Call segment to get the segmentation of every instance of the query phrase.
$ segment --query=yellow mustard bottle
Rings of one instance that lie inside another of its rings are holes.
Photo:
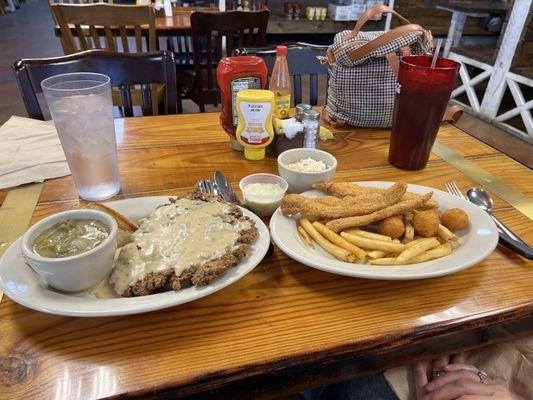
[[[275,106],[275,100],[274,93],[268,90],[250,89],[242,90],[237,93],[236,105],[238,116],[238,123],[236,131],[237,141],[243,145],[245,158],[251,160],[262,160],[265,156],[265,147],[271,143],[274,137],[274,132],[272,122],[272,117]]]

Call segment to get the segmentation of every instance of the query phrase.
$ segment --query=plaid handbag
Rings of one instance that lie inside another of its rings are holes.
[[[412,54],[417,55],[429,54],[432,43],[431,33],[418,25],[412,24],[387,6],[377,5],[368,10],[357,23],[353,31],[344,31],[337,34],[325,57],[321,57],[320,61],[329,65],[329,78],[325,118],[333,125],[350,125],[364,127],[386,128],[392,126],[392,120],[394,100],[400,56]],[[367,20],[380,13],[392,13],[402,20],[404,24],[388,32],[360,32],[361,28]]]

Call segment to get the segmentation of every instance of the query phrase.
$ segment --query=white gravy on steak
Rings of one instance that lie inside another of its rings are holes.
[[[232,225],[222,219],[230,210],[230,206],[224,203],[216,202],[205,202],[200,200],[180,199],[173,203],[156,208],[148,218],[141,220],[139,228],[132,236],[133,241],[118,249],[114,267],[109,279],[117,293],[121,294],[147,274],[153,272],[162,272],[172,268],[178,277],[184,270],[192,266],[200,266],[209,261],[216,260],[232,249],[241,231],[252,226],[249,221],[240,221]]]

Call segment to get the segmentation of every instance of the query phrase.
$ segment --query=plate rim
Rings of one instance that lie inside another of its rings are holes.
[[[428,279],[452,274],[464,270],[477,264],[489,256],[496,249],[498,242],[498,235],[496,225],[487,214],[485,221],[489,223],[492,227],[489,245],[487,246],[485,251],[480,253],[465,263],[455,267],[451,267],[445,270],[434,271],[430,271],[425,274],[418,271],[432,262],[432,261],[417,264],[413,272],[402,275],[396,275],[376,276],[375,274],[359,271],[355,268],[352,270],[333,271],[330,266],[324,266],[320,264],[320,260],[315,261],[301,255],[296,251],[286,245],[280,238],[276,229],[277,220],[281,218],[290,218],[282,214],[279,207],[273,215],[269,223],[269,227],[271,238],[284,254],[298,262],[315,269],[334,274],[357,278],[377,280],[413,280]],[[396,182],[390,181],[354,181],[350,182],[364,186],[373,186],[384,187],[383,184],[392,185]],[[448,196],[452,195],[439,189],[421,185],[408,183],[408,188],[440,192]],[[356,264],[348,263],[332,259],[332,261],[352,266],[358,265],[368,267],[370,264]],[[460,201],[467,201],[458,197],[456,198]],[[303,194],[313,191],[313,189],[302,193]]]
[[[0,289],[5,295],[18,304],[36,311],[57,315],[77,317],[104,317],[140,314],[177,306],[201,299],[222,290],[238,281],[248,274],[261,263],[267,253],[271,238],[269,229],[261,219],[251,211],[239,206],[242,212],[253,219],[258,229],[260,235],[254,244],[256,252],[250,252],[246,257],[254,256],[258,260],[253,262],[241,273],[229,278],[221,287],[209,290],[207,285],[205,293],[200,291],[195,293],[189,298],[175,300],[165,299],[144,304],[137,304],[139,299],[154,298],[149,296],[169,296],[180,291],[169,291],[152,295],[127,298],[123,297],[112,299],[94,299],[96,304],[116,300],[128,301],[133,304],[127,308],[111,309],[107,306],[104,310],[98,310],[98,305],[92,310],[77,311],[63,310],[57,307],[45,306],[28,301],[28,297],[14,294],[5,281],[1,273],[8,257],[16,257],[20,264],[6,268],[15,268],[23,264],[29,268],[21,257],[23,256],[18,250],[22,236],[13,242],[6,250],[0,259]],[[144,196],[116,200],[104,203],[111,208],[115,209],[114,205],[129,202],[162,200],[161,204],[176,196]],[[46,291],[65,296],[65,301],[72,297],[83,298],[82,296],[74,296],[59,292],[55,292],[45,288],[40,288]],[[35,272],[31,271],[35,280],[41,279]],[[185,290],[198,288],[194,286]],[[19,254],[12,255],[12,251]],[[231,268],[237,268],[239,265]],[[204,287],[198,289],[204,290]]]

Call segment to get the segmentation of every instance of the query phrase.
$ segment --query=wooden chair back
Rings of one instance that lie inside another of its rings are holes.
[[[320,46],[304,43],[288,43],[287,46],[287,59],[289,70],[293,83],[293,93],[294,105],[302,102],[303,96],[303,89],[302,77],[309,76],[309,104],[314,105],[318,105],[319,101],[319,76],[326,75],[325,84],[327,94],[327,78],[328,70],[327,66],[322,64],[318,61],[317,56],[325,56],[327,50],[327,46]],[[273,69],[276,56],[275,46],[271,48],[243,48],[235,50],[237,55],[254,55],[262,57],[265,61],[270,75]]]
[[[191,16],[191,22],[193,54],[195,69],[195,95],[193,100],[199,105],[201,113],[205,111],[205,104],[218,104],[220,100],[220,94],[216,81],[216,67],[219,60],[227,55],[232,55],[234,49],[241,47],[264,47],[268,20],[271,13],[267,10],[250,12],[240,11],[232,11],[217,13],[194,12]]]
[[[118,51],[120,42],[123,53],[150,51],[156,51],[155,15],[152,6],[119,5],[98,3],[99,4],[50,4],[52,13],[61,31],[63,48],[66,54],[92,49],[106,49],[112,51]],[[146,45],[143,49],[143,25],[148,26]],[[128,41],[128,36],[135,36],[135,51]],[[75,30],[78,41],[76,41],[71,29]]]
[[[133,104],[130,90],[132,85],[140,85],[141,91],[143,115],[152,115],[152,101],[151,84],[157,83],[164,84],[166,89],[164,101],[164,108],[160,111],[165,114],[175,114],[177,104],[176,81],[176,74],[173,54],[167,51],[133,54],[118,53],[100,50],[91,50],[61,57],[41,59],[22,59],[16,62],[13,68],[28,115],[32,118],[44,120],[44,116],[36,95],[42,92],[41,82],[45,79],[54,75],[77,72],[93,72],[105,74],[110,77],[112,86],[120,91],[125,116],[133,116]]]

